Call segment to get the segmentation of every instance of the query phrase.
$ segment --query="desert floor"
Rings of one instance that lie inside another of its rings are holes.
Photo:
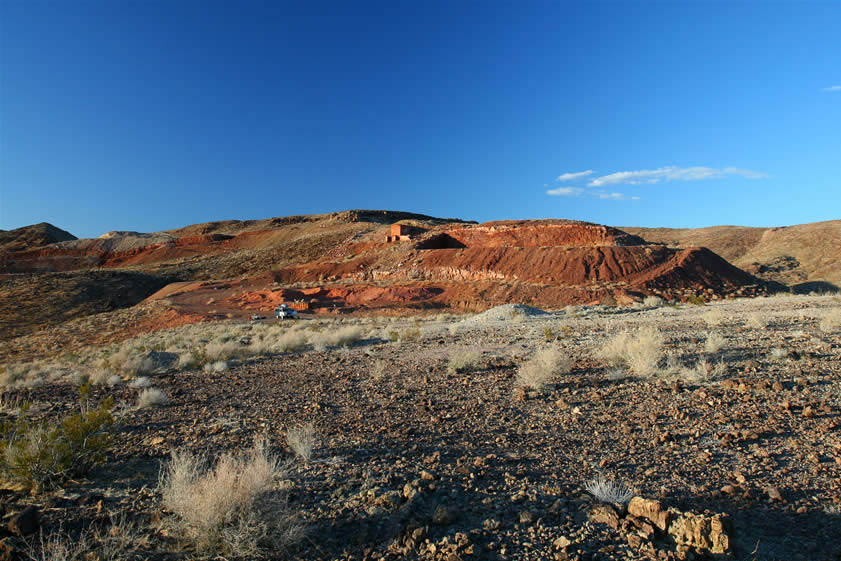
[[[117,434],[105,464],[55,490],[34,495],[15,489],[0,491],[7,519],[31,504],[38,510],[41,533],[20,537],[4,529],[6,547],[34,559],[143,559],[236,558],[231,553],[201,554],[162,503],[158,482],[161,469],[175,448],[213,456],[249,449],[255,436],[266,435],[273,452],[289,463],[276,496],[305,528],[305,535],[282,552],[265,549],[247,558],[344,559],[653,559],[704,557],[704,548],[682,546],[667,532],[652,528],[619,505],[600,510],[588,484],[600,478],[674,509],[711,516],[722,513],[730,548],[724,559],[831,560],[841,557],[841,299],[830,296],[784,296],[716,302],[703,306],[576,307],[538,316],[506,308],[469,318],[408,319],[350,318],[325,324],[305,319],[277,331],[335,330],[359,324],[361,336],[347,347],[306,346],[296,351],[230,360],[218,368],[158,369],[139,383],[126,380],[93,386],[94,401],[111,395],[116,401]],[[11,420],[22,414],[16,406],[26,400],[33,418],[56,419],[77,408],[75,383],[60,377],[37,384],[7,386],[2,416]],[[655,369],[639,373],[601,358],[599,352],[615,334],[628,330],[632,343],[646,326],[658,329],[665,341]],[[570,364],[542,389],[518,386],[518,370],[545,347],[559,349]],[[287,444],[287,431],[309,425],[316,440],[307,462]],[[143,384],[165,392],[167,405],[135,407]],[[267,321],[230,327],[246,334]],[[449,366],[454,356],[469,363],[458,371]],[[69,555],[49,557],[61,543]],[[257,510],[256,522],[275,513]]]

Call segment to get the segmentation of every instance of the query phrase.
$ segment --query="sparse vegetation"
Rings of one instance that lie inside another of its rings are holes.
[[[603,474],[599,473],[597,476],[585,484],[585,490],[593,496],[598,501],[603,503],[620,504],[627,504],[635,494],[632,487],[620,481],[606,478]]]
[[[452,374],[469,372],[478,368],[481,357],[481,353],[475,350],[461,349],[450,354],[447,369],[448,373]]]
[[[515,380],[516,386],[541,391],[556,380],[558,376],[569,372],[572,365],[572,360],[557,347],[548,347],[538,351],[528,360],[517,368]]]
[[[152,407],[161,407],[169,404],[170,401],[165,392],[158,389],[149,387],[143,390],[138,396],[137,407],[141,409]]]
[[[826,333],[830,333],[841,327],[841,308],[835,308],[825,311],[820,318],[819,325],[820,330]]]
[[[611,364],[625,364],[632,373],[638,376],[651,376],[655,373],[662,354],[663,340],[662,334],[655,327],[642,327],[633,332],[629,331],[623,331],[608,340],[596,354],[597,357]]]
[[[161,473],[159,488],[165,508],[175,516],[174,525],[200,552],[245,557],[259,555],[261,544],[269,544],[274,551],[281,551],[298,540],[303,535],[303,527],[290,515],[285,494],[279,487],[279,481],[287,474],[277,458],[270,453],[266,439],[258,439],[250,451],[239,457],[227,453],[214,462],[185,451],[175,451]]]
[[[723,349],[727,342],[726,338],[717,333],[709,332],[705,341],[704,348],[706,353],[712,355],[718,354]]]
[[[306,463],[311,463],[314,450],[318,442],[317,434],[313,425],[309,423],[290,429],[287,433],[287,443],[296,455]]]
[[[726,319],[725,314],[718,308],[713,308],[704,313],[703,318],[708,325],[713,327],[721,325]]]
[[[90,403],[90,384],[80,387],[79,394],[80,412],[61,419],[58,423],[34,422],[27,417],[27,406],[21,406],[21,413],[14,422],[6,422],[0,428],[0,449],[2,453],[0,460],[0,471],[5,478],[25,485],[35,492],[51,488],[63,482],[68,478],[85,474],[90,468],[104,460],[105,453],[111,443],[112,437],[111,431],[114,421],[111,412],[114,406],[113,399],[107,398],[95,408]]]

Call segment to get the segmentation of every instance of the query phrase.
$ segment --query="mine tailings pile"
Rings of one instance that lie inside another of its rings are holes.
[[[626,303],[651,294],[682,300],[695,296],[709,298],[764,291],[759,280],[705,248],[674,249],[654,244],[611,227],[588,223],[556,220],[491,222],[477,225],[440,226],[426,230],[416,228],[412,236],[384,236],[382,243],[366,245],[364,252],[338,260],[324,259],[274,271],[275,282],[294,289],[296,284],[320,284],[322,288],[309,294],[299,291],[288,295],[311,300],[314,308],[319,307],[319,294],[327,295],[331,306],[344,305],[362,308],[370,307],[447,308],[478,310],[509,302],[522,302],[552,308],[571,304],[600,303]]]

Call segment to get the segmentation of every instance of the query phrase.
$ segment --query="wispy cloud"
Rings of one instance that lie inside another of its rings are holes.
[[[560,182],[570,181],[584,177],[588,176],[594,173],[593,170],[586,170],[586,171],[570,173],[563,173],[555,179]]]
[[[576,196],[588,196],[606,200],[606,199],[617,200],[639,200],[639,197],[635,196],[627,196],[621,193],[615,192],[607,192],[595,190],[591,190],[579,187],[560,187],[546,191],[547,195],[560,196],[565,196],[569,197]]]
[[[835,85],[827,87],[821,89],[821,91],[826,92],[834,92],[841,91],[841,85]]]
[[[674,181],[693,181],[722,178],[729,175],[736,175],[751,179],[768,178],[768,174],[745,169],[731,167],[723,168],[714,168],[699,166],[684,168],[673,166],[668,166],[650,170],[622,171],[594,178],[587,185],[591,187],[601,187],[618,184],[631,184],[635,185]]]
[[[546,194],[550,195],[561,196],[576,196],[582,194],[587,190],[577,187],[560,187],[555,189],[547,190]]]

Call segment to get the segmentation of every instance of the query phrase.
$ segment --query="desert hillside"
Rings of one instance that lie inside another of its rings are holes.
[[[28,250],[64,241],[75,240],[75,236],[48,223],[44,222],[37,224],[23,227],[11,230],[0,230],[0,253]]]
[[[479,311],[514,301],[556,310],[570,304],[629,303],[653,295],[669,300],[714,299],[732,295],[752,295],[778,288],[732,265],[719,255],[701,246],[675,249],[609,226],[566,220],[495,221],[482,224],[395,211],[353,210],[319,215],[280,217],[260,220],[211,222],[158,233],[114,231],[92,239],[75,239],[0,252],[0,272],[16,279],[0,296],[3,322],[16,327],[5,332],[7,337],[62,320],[135,304],[144,298],[173,321],[268,315],[279,303],[294,302],[303,311],[315,313],[377,313],[403,315],[425,310]],[[90,289],[89,272],[111,270],[141,274],[108,277],[110,287],[120,278],[126,281],[125,296]],[[67,273],[67,282],[57,283],[48,274]],[[89,305],[66,305],[91,299],[106,300]]]
[[[755,228],[739,226],[719,226],[691,229],[622,227],[624,231],[642,237],[651,242],[665,244],[671,247],[682,247],[704,246],[741,268],[763,278],[784,283],[796,289],[801,288],[806,291],[831,287],[820,284],[829,283],[837,288],[841,285],[841,220],[829,221],[771,228]]]

